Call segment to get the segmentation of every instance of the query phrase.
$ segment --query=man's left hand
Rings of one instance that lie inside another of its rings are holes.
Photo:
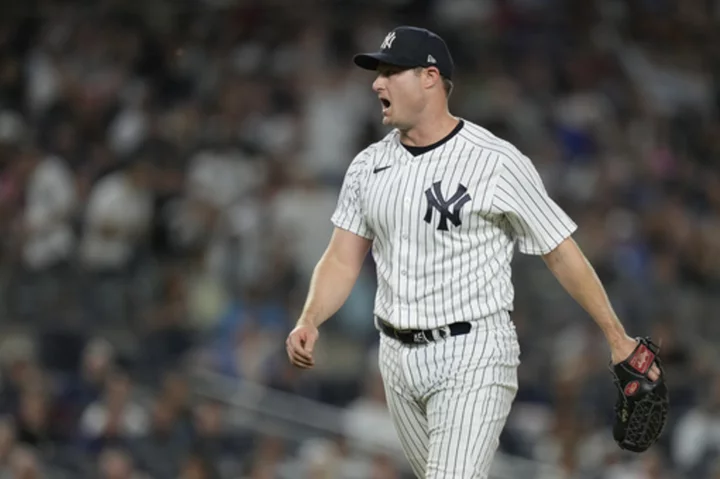
[[[611,349],[612,359],[613,366],[628,359],[638,345],[638,340],[627,336],[619,342],[610,345]],[[651,367],[648,373],[648,377],[653,381],[657,381],[660,376],[660,370],[655,363]]]

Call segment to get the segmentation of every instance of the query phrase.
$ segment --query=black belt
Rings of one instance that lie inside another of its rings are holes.
[[[402,330],[395,328],[380,318],[377,318],[378,325],[381,331],[388,336],[407,344],[422,344],[435,341],[453,336],[468,334],[472,328],[470,322],[456,322],[440,328],[421,330],[423,329],[404,329]]]

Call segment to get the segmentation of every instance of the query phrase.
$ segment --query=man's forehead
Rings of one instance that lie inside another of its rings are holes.
[[[379,62],[376,68],[376,71],[381,72],[398,72],[396,73],[403,72],[409,70],[423,69],[426,68],[421,66],[413,67],[401,66],[383,62]],[[437,70],[437,67],[427,67],[427,69],[433,69]]]
[[[390,63],[382,62],[383,61],[379,62],[377,66],[377,70],[399,70],[397,71],[412,69],[412,67],[410,67],[395,65]]]

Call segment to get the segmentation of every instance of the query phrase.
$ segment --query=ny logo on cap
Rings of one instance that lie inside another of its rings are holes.
[[[389,49],[393,46],[392,45],[396,38],[396,33],[394,32],[390,32],[385,38],[382,43],[380,48],[383,50],[385,49]]]

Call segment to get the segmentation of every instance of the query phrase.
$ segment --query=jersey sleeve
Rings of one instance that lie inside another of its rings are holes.
[[[373,239],[374,235],[367,222],[364,214],[362,202],[362,194],[364,182],[367,177],[367,169],[369,166],[369,161],[366,155],[361,152],[351,163],[346,172],[338,199],[337,205],[331,220],[333,224],[339,228],[343,229],[367,239]]]
[[[493,210],[506,216],[514,234],[520,251],[525,254],[538,255],[548,254],[576,231],[577,225],[548,194],[543,184],[541,177],[529,158],[518,152],[514,154],[501,155],[493,201]]]

